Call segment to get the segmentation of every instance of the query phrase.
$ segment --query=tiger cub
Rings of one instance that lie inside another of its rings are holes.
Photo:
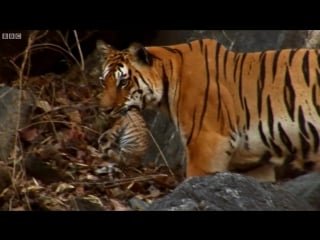
[[[145,122],[142,116],[139,111],[135,109],[131,109],[125,113],[118,114],[117,116],[109,116],[108,119],[111,123],[111,127],[107,130],[101,134],[98,140],[99,148],[103,158],[114,161],[114,162],[126,165],[136,165],[140,163],[146,154],[149,144],[148,134],[148,130]]]

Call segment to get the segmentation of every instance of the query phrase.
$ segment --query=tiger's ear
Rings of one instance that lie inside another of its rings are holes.
[[[107,57],[111,52],[115,50],[112,46],[106,43],[102,40],[97,40],[96,45],[96,47],[98,54],[104,58],[108,58]]]
[[[135,58],[138,61],[148,65],[152,65],[152,58],[151,56],[142,44],[138,43],[133,43],[129,46],[128,50]]]

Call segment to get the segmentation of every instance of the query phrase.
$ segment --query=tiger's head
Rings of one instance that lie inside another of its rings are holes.
[[[154,60],[151,54],[141,44],[135,43],[131,44],[127,49],[120,51],[107,44],[101,40],[98,40],[96,44],[98,54],[103,58],[102,71],[102,75],[100,79],[103,86],[103,90],[100,96],[100,106],[104,108],[110,115],[116,115],[122,112],[125,112],[132,108],[136,108],[140,110],[151,105],[155,105],[161,101],[162,93],[161,78],[155,66]]]

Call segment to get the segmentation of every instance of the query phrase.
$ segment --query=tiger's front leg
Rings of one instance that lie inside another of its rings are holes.
[[[196,138],[191,141],[187,147],[187,168],[186,177],[197,176],[212,174],[216,172],[224,172],[228,171],[228,166],[231,159],[230,155],[232,150],[230,148],[229,138],[216,133],[208,132],[201,134]]]

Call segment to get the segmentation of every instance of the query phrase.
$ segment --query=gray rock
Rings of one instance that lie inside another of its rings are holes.
[[[261,51],[271,49],[296,48],[303,47],[308,36],[308,30],[173,30],[160,30],[152,43],[154,45],[166,45],[179,43],[202,38],[214,38],[231,50],[238,51]]]
[[[287,191],[298,197],[303,199],[308,203],[314,207],[315,209],[320,210],[320,172],[313,172],[308,174],[307,174],[288,181],[282,184],[282,188]]]
[[[17,125],[19,128],[26,124],[30,116],[33,103],[32,97],[26,91],[22,91],[21,108],[18,108],[19,104],[19,89],[8,87],[0,87],[0,161],[7,161],[7,159],[14,146],[14,142],[15,134],[17,134]]]
[[[168,165],[175,173],[179,175],[183,175],[185,170],[185,151],[179,134],[174,125],[166,115],[162,113],[155,110],[147,110],[149,109],[143,111],[143,116],[146,122],[151,134],[150,139],[150,144],[145,158],[144,163],[152,162],[158,165]]]
[[[0,164],[0,193],[3,193],[1,192],[12,184],[11,173],[10,169],[6,166],[2,164]]]
[[[167,210],[174,211],[178,210],[219,211],[223,210],[232,211],[244,211],[242,210],[257,211],[265,210],[272,211],[280,211],[289,210],[294,211],[311,210],[315,210],[313,207],[298,197],[282,189],[278,186],[270,183],[260,183],[253,178],[234,173],[218,173],[212,176],[194,177],[188,179],[183,182],[170,194],[161,199],[154,201],[146,210]]]

